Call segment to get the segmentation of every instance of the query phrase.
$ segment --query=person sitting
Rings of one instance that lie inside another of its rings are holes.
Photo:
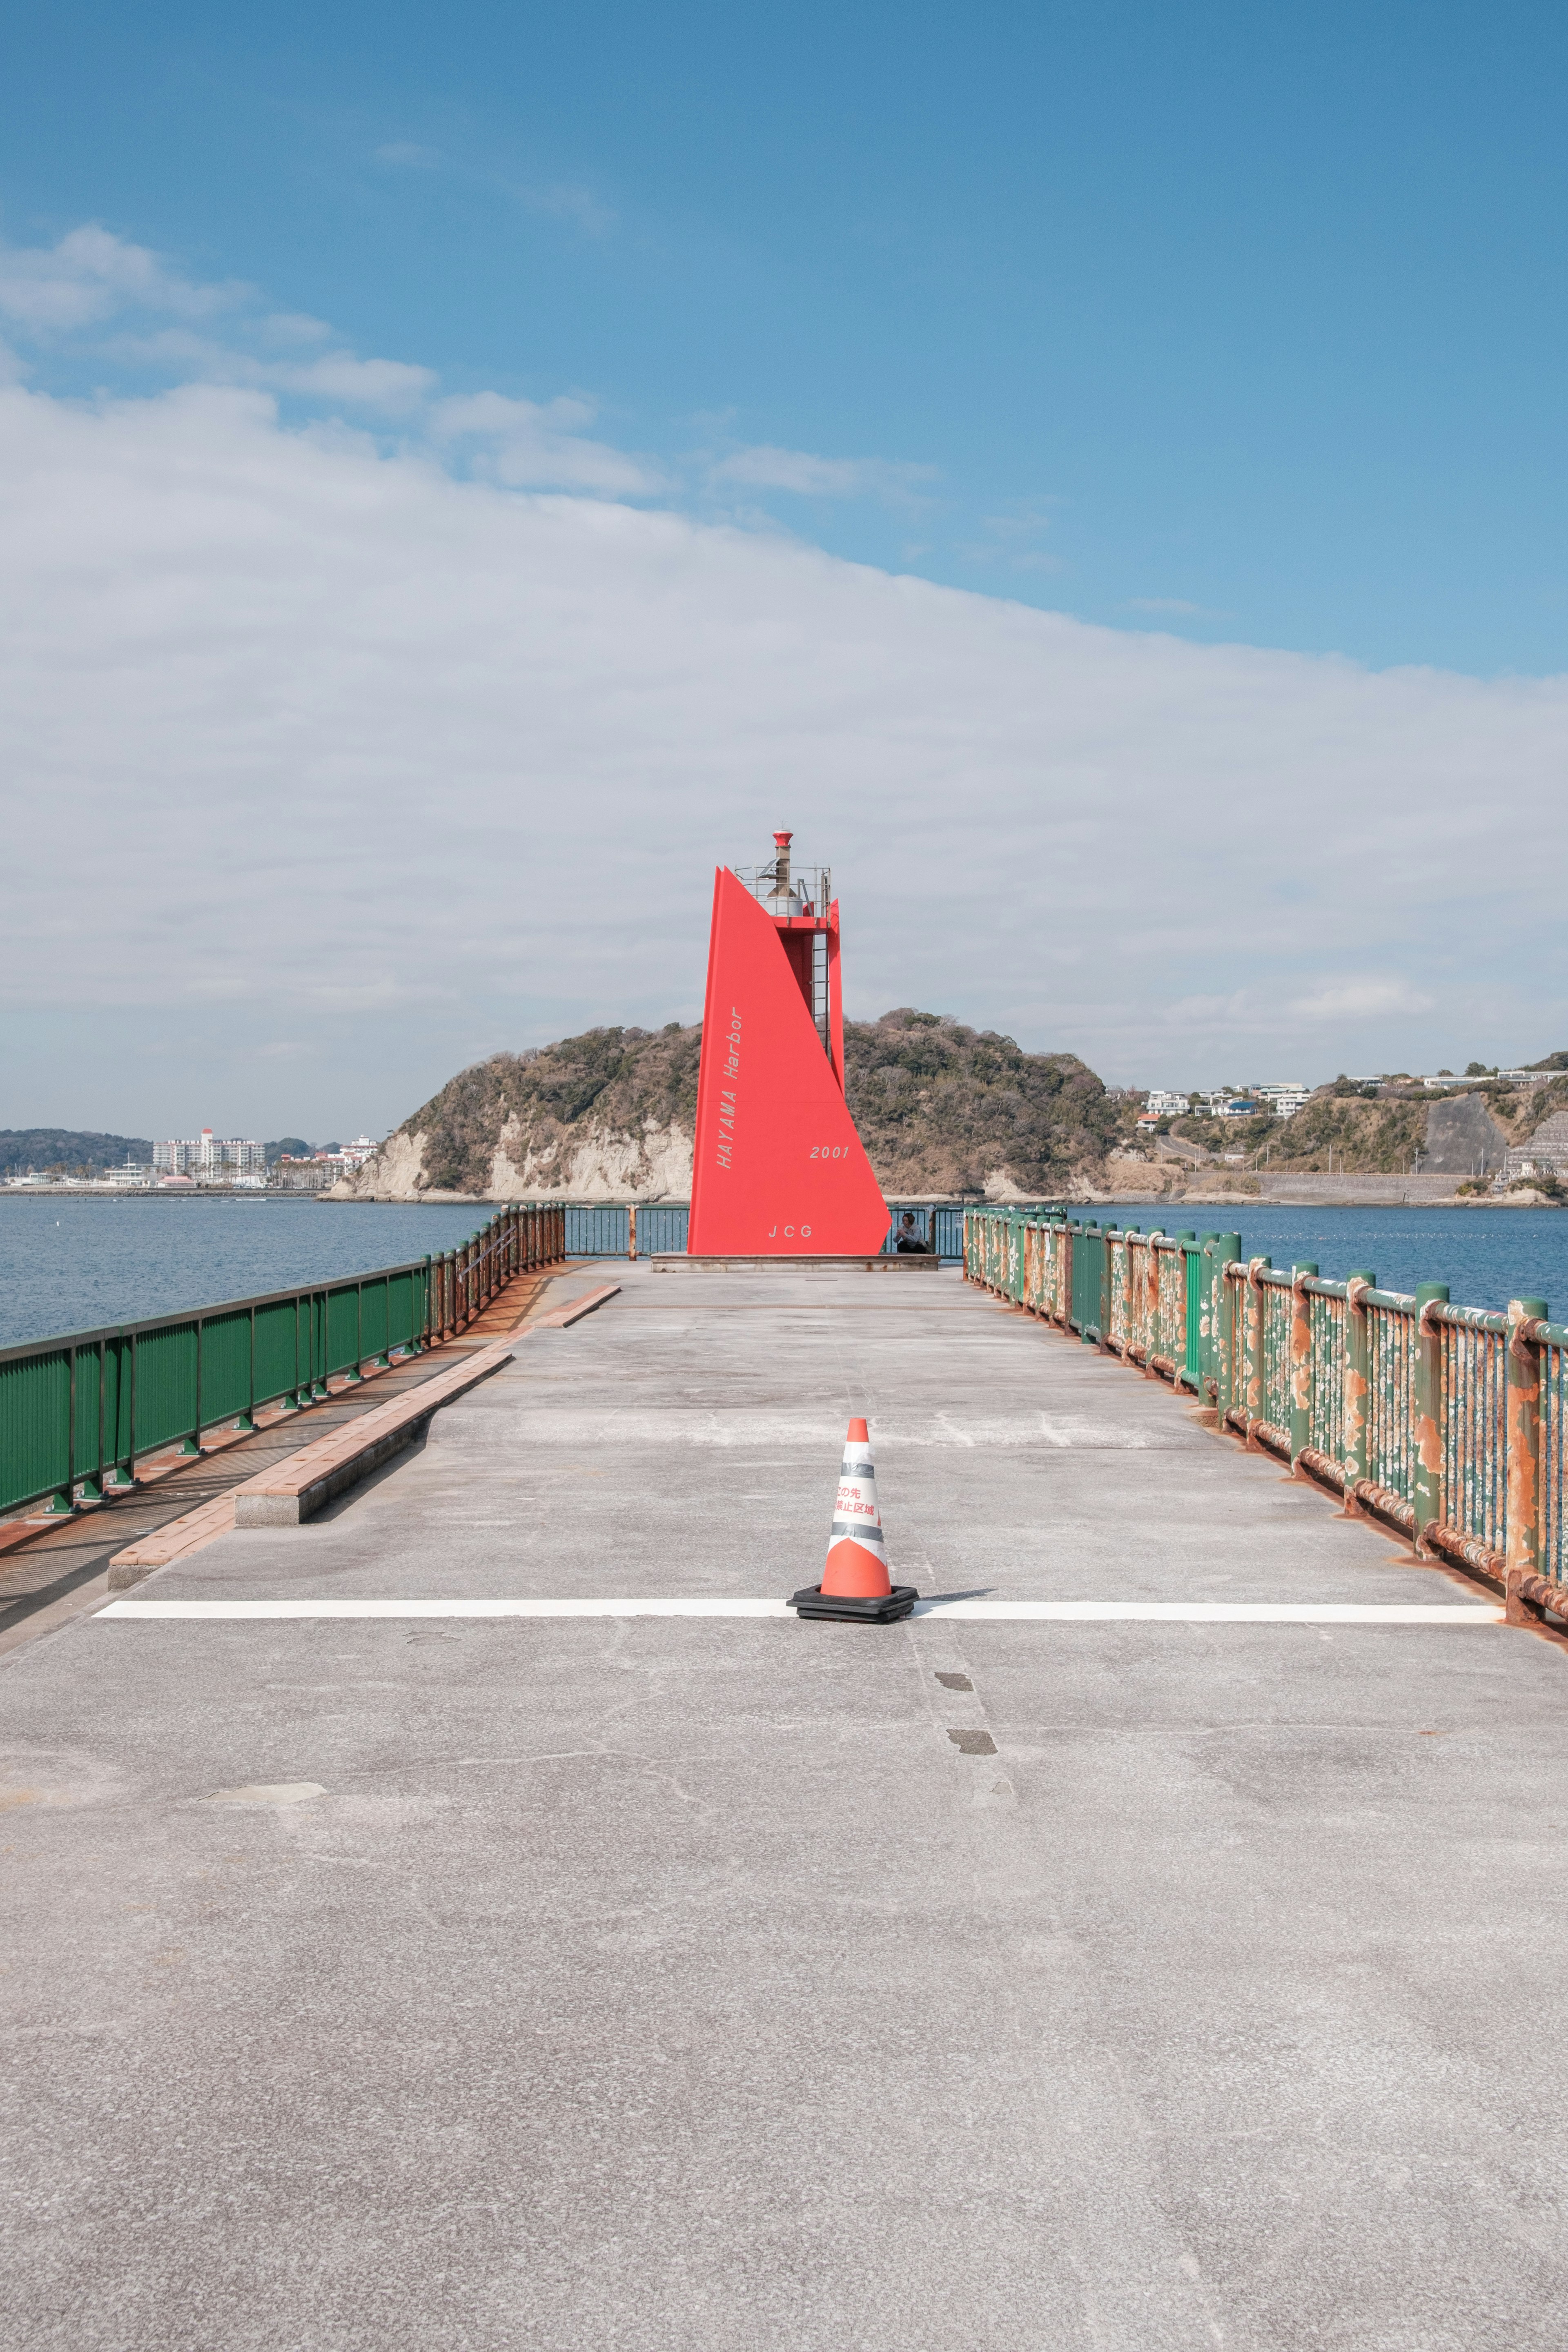
[[[928,1243],[921,1237],[917,1229],[915,1216],[912,1211],[906,1210],[902,1214],[897,1232],[896,1247],[897,1254],[910,1254],[931,1255]]]

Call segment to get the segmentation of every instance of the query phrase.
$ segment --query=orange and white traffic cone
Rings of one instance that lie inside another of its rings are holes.
[[[821,1585],[795,1592],[792,1603],[800,1617],[889,1623],[910,1615],[918,1595],[913,1588],[891,1585],[875,1486],[875,1471],[866,1420],[857,1417],[849,1424]]]

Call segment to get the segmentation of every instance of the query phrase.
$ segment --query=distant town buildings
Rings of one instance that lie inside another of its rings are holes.
[[[237,1174],[256,1176],[265,1182],[266,1162],[264,1146],[251,1139],[216,1139],[211,1129],[203,1129],[199,1138],[153,1142],[153,1171],[158,1178],[184,1177],[198,1181],[231,1182]]]
[[[1146,1129],[1156,1125],[1160,1119],[1192,1114],[1219,1118],[1243,1118],[1268,1112],[1279,1118],[1289,1118],[1310,1099],[1311,1089],[1302,1081],[1277,1081],[1243,1090],[1223,1089],[1188,1094],[1156,1088],[1149,1090],[1137,1125]]]
[[[1278,1118],[1289,1118],[1310,1100],[1311,1090],[1303,1081],[1274,1082],[1255,1087],[1252,1092]]]
[[[204,1186],[250,1191],[276,1190],[318,1192],[361,1169],[381,1146],[363,1133],[351,1143],[292,1156],[285,1151],[268,1167],[266,1146],[251,1139],[221,1139],[205,1128],[196,1139],[169,1139],[153,1144],[151,1167],[128,1160],[121,1166],[98,1170],[53,1165],[47,1169],[11,1170],[0,1181],[5,1187],[57,1188],[70,1190],[195,1190]]]
[[[1540,1176],[1568,1177],[1568,1112],[1560,1111],[1547,1118],[1524,1144],[1510,1148],[1505,1151],[1501,1181],[1505,1183],[1520,1179]]]
[[[269,1173],[275,1188],[308,1192],[321,1191],[342,1177],[357,1171],[380,1147],[363,1134],[347,1145],[338,1145],[308,1156],[281,1154]]]

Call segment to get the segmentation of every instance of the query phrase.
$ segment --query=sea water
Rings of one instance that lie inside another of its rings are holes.
[[[179,1312],[373,1271],[456,1246],[491,1213],[479,1204],[407,1205],[237,1199],[55,1197],[0,1193],[0,1346]],[[1279,1267],[1316,1261],[1325,1277],[1370,1269],[1384,1287],[1410,1293],[1422,1281],[1446,1282],[1456,1303],[1500,1309],[1514,1297],[1544,1297],[1556,1316],[1568,1320],[1568,1211],[1489,1209],[1291,1207],[1243,1201],[1228,1207],[1126,1203],[1116,1215],[1142,1228],[1239,1231],[1245,1255],[1266,1255]],[[1111,1213],[1098,1206],[1079,1213],[1103,1220]]]
[[[1278,1268],[1315,1262],[1325,1277],[1339,1279],[1354,1271],[1373,1272],[1382,1288],[1411,1294],[1423,1282],[1446,1283],[1454,1303],[1501,1311],[1514,1297],[1545,1297],[1557,1319],[1568,1319],[1568,1212],[1552,1209],[1290,1206],[1242,1200],[1231,1204],[1127,1204],[1114,1213],[1117,1220],[1146,1229],[1239,1232],[1244,1256],[1267,1255]],[[1103,1221],[1114,1213],[1101,1206],[1077,1213]]]
[[[0,1346],[162,1316],[370,1272],[449,1249],[465,1241],[492,1213],[486,1206],[326,1203],[311,1200],[49,1196],[0,1192]]]

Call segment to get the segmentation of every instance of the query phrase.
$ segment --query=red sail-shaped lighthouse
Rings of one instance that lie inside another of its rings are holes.
[[[764,867],[716,872],[699,1088],[689,1249],[691,1255],[860,1255],[880,1252],[889,1214],[845,1101],[838,908],[826,868],[792,873],[789,832],[775,833],[776,859]]]

